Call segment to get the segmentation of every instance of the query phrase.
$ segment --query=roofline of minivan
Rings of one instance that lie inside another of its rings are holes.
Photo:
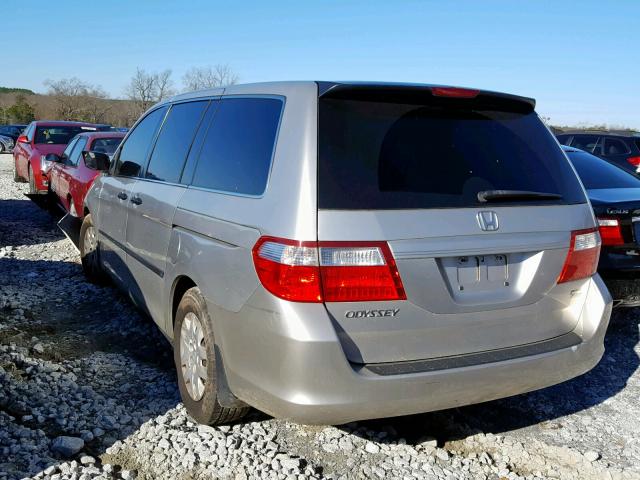
[[[471,88],[446,85],[392,82],[339,81],[277,81],[275,82],[259,82],[247,84],[240,84],[201,90],[180,94],[166,99],[156,104],[153,108],[165,104],[205,97],[221,96],[225,94],[233,94],[235,88],[242,87],[243,91],[252,86],[260,87],[260,91],[272,85],[281,88],[290,85],[291,87],[313,83],[318,86],[318,97],[326,96],[329,92],[334,93],[339,91],[350,90],[375,89],[414,90],[419,93],[436,88]],[[535,108],[536,102],[533,98],[493,91],[474,88],[479,94],[511,101],[528,104],[531,108]]]

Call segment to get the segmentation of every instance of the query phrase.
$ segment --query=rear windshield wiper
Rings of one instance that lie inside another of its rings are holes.
[[[551,200],[562,199],[562,195],[553,193],[531,191],[509,190],[485,190],[477,193],[478,201],[483,203],[492,202],[508,201],[527,200]]]

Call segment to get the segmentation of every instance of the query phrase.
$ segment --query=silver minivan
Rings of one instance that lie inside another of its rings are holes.
[[[317,82],[310,81],[238,85],[176,96],[149,109],[129,132],[104,174],[98,177],[86,198],[80,243],[83,267],[90,280],[99,281],[108,275],[149,315],[172,342],[181,396],[188,411],[199,422],[212,424],[237,420],[250,405],[271,415],[311,424],[336,424],[362,419],[404,415],[487,401],[549,386],[587,372],[600,360],[612,301],[596,270],[601,242],[584,189],[559,145],[535,113],[533,99],[486,91],[430,85]]]

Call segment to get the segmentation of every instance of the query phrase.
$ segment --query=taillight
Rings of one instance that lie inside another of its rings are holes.
[[[271,237],[261,237],[253,248],[253,255],[256,271],[261,282],[266,289],[277,297],[292,301],[303,302],[322,302],[317,246],[316,242],[299,242]]]
[[[636,167],[640,166],[640,156],[632,156],[634,157],[629,157],[627,158],[627,162]]]
[[[563,283],[589,277],[596,273],[599,258],[601,241],[597,229],[585,229],[571,232],[571,242],[568,254],[557,283]]]
[[[400,276],[394,259],[386,242],[319,242],[320,262],[323,296],[325,302],[371,301],[392,300],[405,300],[406,296]]]
[[[475,98],[479,94],[479,90],[463,88],[453,87],[432,87],[431,90],[432,95],[440,97],[465,98]]]
[[[300,242],[271,237],[261,237],[253,248],[254,262],[259,279],[265,288],[277,297],[296,302],[336,302],[404,300],[406,296],[395,261],[386,242]]]
[[[612,246],[617,246],[625,244],[620,224],[617,219],[605,218],[597,218],[599,230],[603,245]]]

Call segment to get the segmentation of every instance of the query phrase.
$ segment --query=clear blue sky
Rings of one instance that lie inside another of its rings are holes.
[[[124,87],[138,66],[150,71],[172,69],[175,83],[180,87],[180,78],[189,67],[228,63],[245,82],[287,79],[370,80],[436,83],[478,87],[531,96],[538,100],[538,111],[558,124],[603,123],[640,128],[640,0],[600,1],[491,0],[423,1],[250,1],[238,2],[139,0],[28,2],[3,0],[0,42],[5,59],[0,69],[0,85],[44,91],[43,80],[75,76],[101,86],[113,96],[122,97]]]

